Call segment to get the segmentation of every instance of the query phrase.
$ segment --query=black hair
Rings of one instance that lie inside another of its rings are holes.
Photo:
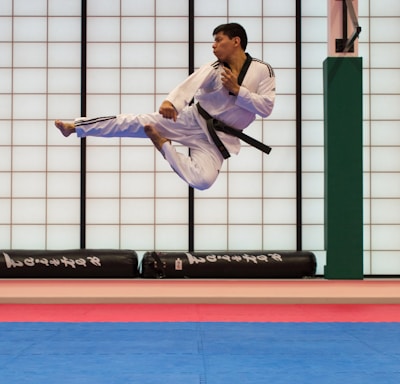
[[[239,37],[241,42],[241,46],[243,50],[246,50],[248,40],[247,39],[247,35],[245,30],[240,24],[236,23],[229,23],[225,24],[222,24],[215,28],[213,32],[213,36],[221,32],[226,35],[231,39],[235,37]]]

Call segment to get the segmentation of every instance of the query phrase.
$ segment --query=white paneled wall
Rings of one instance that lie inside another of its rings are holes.
[[[0,243],[2,248],[54,248],[79,247],[80,156],[78,139],[65,141],[51,128],[52,120],[58,116],[64,118],[79,113],[80,97],[80,1],[5,1],[0,3],[0,48],[2,53],[0,60],[0,186]]]
[[[81,0],[2,0],[0,7],[0,237],[1,248],[41,248],[55,249],[79,247],[80,225],[80,142],[76,137],[63,138],[52,125],[55,118],[71,119],[80,115]],[[247,129],[248,133],[272,146],[273,150],[269,157],[244,144],[239,156],[234,156],[226,162],[215,185],[207,191],[195,191],[195,250],[231,250],[294,249],[296,245],[296,53],[295,39],[296,13],[295,0],[203,0],[195,2],[195,68],[214,59],[211,48],[214,27],[229,20],[239,22],[246,28],[249,36],[248,53],[272,64],[277,75],[277,97],[275,110],[267,120],[258,119]],[[89,0],[87,27],[87,116],[153,112],[174,86],[188,75],[188,1],[140,0]],[[188,188],[170,169],[148,140],[87,138],[87,225],[86,247],[91,248],[130,248],[142,252],[153,249],[186,251],[188,247]],[[365,274],[400,274],[400,20],[400,2],[396,0],[359,1],[359,15],[362,28],[359,47],[364,66],[364,216]],[[325,260],[323,232],[324,220],[323,205],[324,193],[322,64],[327,55],[327,5],[325,0],[303,0],[302,5],[302,171],[303,248],[315,252],[318,258],[318,273],[322,273]]]

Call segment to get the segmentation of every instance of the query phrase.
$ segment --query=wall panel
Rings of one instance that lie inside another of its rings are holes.
[[[63,138],[53,126],[54,119],[71,119],[80,115],[81,103],[81,0],[3,0],[0,6],[0,240],[3,248],[78,248],[80,240],[80,140],[75,137]],[[211,49],[213,27],[230,20],[244,24],[249,36],[248,52],[274,66],[277,77],[277,97],[275,110],[267,120],[258,119],[247,129],[248,133],[274,147],[271,155],[267,156],[244,144],[239,156],[225,162],[218,180],[210,190],[194,192],[194,242],[196,250],[228,250],[295,249],[296,244],[296,9],[294,1],[255,0],[247,3],[240,0],[195,0],[194,35],[194,67],[216,60]],[[87,89],[87,116],[154,111],[169,91],[188,74],[189,30],[188,1],[182,0],[172,2],[132,0],[107,1],[88,0]],[[172,171],[148,140],[87,138],[87,247],[133,248],[140,253],[152,249],[185,251],[188,247],[188,188]],[[376,275],[400,274],[399,217],[400,182],[399,135],[400,8],[398,0],[360,1],[359,13],[362,30],[359,47],[364,67],[364,273]],[[322,63],[327,55],[327,1],[305,0],[302,4],[302,200],[302,248],[316,252],[318,259],[318,273],[322,273],[325,256],[323,236],[323,124]]]

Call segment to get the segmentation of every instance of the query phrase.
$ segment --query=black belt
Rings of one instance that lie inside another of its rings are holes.
[[[197,102],[196,106],[200,114],[206,121],[208,130],[212,139],[224,158],[225,159],[229,158],[230,154],[220,139],[216,132],[216,131],[220,131],[239,138],[247,143],[252,146],[268,154],[271,152],[271,147],[270,147],[251,137],[245,134],[241,131],[237,129],[231,127],[214,118],[205,110]]]

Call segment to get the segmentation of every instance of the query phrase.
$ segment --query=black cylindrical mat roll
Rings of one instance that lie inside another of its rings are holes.
[[[0,250],[0,277],[3,278],[130,278],[139,276],[137,254],[134,250],[80,249],[74,250]]]
[[[296,278],[311,277],[315,275],[316,269],[316,257],[312,252],[306,251],[252,251],[247,253],[241,252],[236,252],[217,252],[213,253],[199,252],[146,252],[143,257],[142,264],[142,277],[147,278]]]

